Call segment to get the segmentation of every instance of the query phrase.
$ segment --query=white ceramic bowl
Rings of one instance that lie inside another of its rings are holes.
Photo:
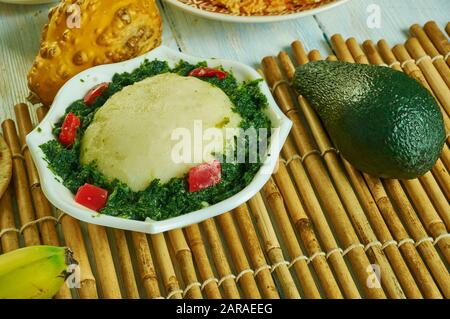
[[[139,67],[145,58],[151,60],[157,59],[167,61],[172,67],[182,59],[194,64],[205,60],[212,67],[222,65],[225,70],[231,70],[239,81],[244,81],[260,79],[260,75],[252,68],[238,62],[216,59],[205,59],[189,56],[161,46],[137,58],[119,63],[99,66],[88,69],[69,80],[60,90],[56,96],[50,110],[44,119],[27,137],[27,143],[40,176],[42,190],[53,205],[70,215],[80,220],[90,223],[111,227],[147,233],[157,233],[194,224],[234,209],[248,200],[258,192],[268,180],[275,167],[282,146],[293,124],[280,110],[274,100],[268,87],[264,81],[260,82],[260,89],[268,99],[269,107],[266,112],[272,122],[272,126],[279,129],[274,131],[267,152],[270,156],[264,155],[263,164],[251,183],[244,189],[230,198],[203,209],[180,216],[161,221],[139,221],[100,214],[74,202],[74,196],[49,169],[43,153],[39,146],[48,141],[55,138],[52,133],[53,126],[65,113],[66,108],[74,101],[83,97],[89,89],[99,83],[110,81],[115,73],[129,72]]]
[[[263,23],[283,21],[305,17],[318,14],[324,11],[329,10],[345,3],[350,0],[337,0],[331,3],[325,4],[316,8],[302,11],[275,15],[246,16],[242,15],[235,15],[224,13],[208,11],[195,6],[196,1],[192,1],[194,5],[190,5],[177,0],[165,0],[165,1],[178,8],[186,12],[205,18],[227,22],[242,23]]]

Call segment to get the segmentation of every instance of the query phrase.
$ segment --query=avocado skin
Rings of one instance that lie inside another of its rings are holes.
[[[294,79],[294,88],[308,100],[323,122],[331,138],[345,159],[358,169],[371,175],[382,178],[411,179],[421,176],[432,168],[441,154],[445,141],[445,129],[442,115],[439,106],[432,95],[419,83],[403,73],[385,67],[329,61],[318,61],[297,67]]]

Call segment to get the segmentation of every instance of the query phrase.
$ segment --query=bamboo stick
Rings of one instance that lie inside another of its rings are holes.
[[[448,173],[440,160],[438,160],[435,167],[433,168],[433,172],[436,176],[442,187],[443,193],[434,179],[433,175],[431,173],[427,173],[423,176],[419,178],[430,197],[438,210],[440,215],[446,223],[448,228],[450,225],[450,206],[447,199],[450,195],[449,191],[450,181]],[[404,63],[409,57],[404,47],[398,45],[394,50],[394,52]],[[380,49],[383,53],[383,55],[391,61],[394,57],[386,42],[384,40]],[[415,64],[411,64],[408,68],[407,72],[411,73],[415,71],[420,71]],[[422,82],[426,83],[426,80],[419,76],[418,79]],[[448,147],[444,144],[444,156],[446,149],[448,152]],[[447,196],[447,198],[445,197],[444,192]]]
[[[46,115],[49,110],[50,109],[46,106],[41,106],[36,109],[36,113],[38,121],[39,122],[40,122],[44,119]]]
[[[41,218],[53,215],[51,206],[41,190],[39,178],[36,168],[31,157],[31,155],[26,145],[26,136],[33,128],[27,104],[20,103],[20,104],[15,105],[15,111],[19,135],[19,139],[25,160],[25,164],[27,169],[30,187],[36,215],[37,218]],[[59,246],[60,244],[54,220],[46,220],[39,223],[40,231],[43,243],[47,245]]]
[[[450,104],[450,90],[443,85],[446,80],[445,76],[450,83],[450,70],[443,60],[438,59],[433,62],[431,60],[426,59],[419,63],[420,69],[413,65],[407,67],[418,70],[421,74],[422,69],[426,76],[427,72],[429,75],[426,79],[422,76],[420,80],[423,84],[425,81],[427,87],[430,88],[430,84],[433,87],[431,91],[441,103],[440,104],[444,109],[443,113],[445,125],[447,129],[447,133],[450,132],[450,120],[448,112],[449,108],[444,108]],[[420,45],[422,44],[415,38],[411,38],[406,44],[406,48],[411,52],[414,58],[421,54],[425,54],[425,52]],[[450,169],[450,149],[445,145],[441,158],[446,164],[448,169]],[[397,49],[399,50],[398,54],[403,54],[405,57],[405,51],[404,47],[400,46]],[[441,80],[437,71],[440,73],[445,73]],[[442,71],[437,67],[439,66],[446,71]],[[432,69],[434,63],[437,69]],[[445,105],[441,100],[445,98]],[[426,80],[432,81],[429,85]],[[438,90],[437,94],[432,90]],[[446,183],[448,189],[450,183]],[[439,96],[443,96],[440,100]],[[426,37],[425,33],[424,37]]]
[[[420,222],[415,215],[412,207],[410,207],[409,202],[400,185],[397,181],[386,181],[386,185],[390,187],[391,194],[393,192],[400,210],[408,227],[412,231],[416,241],[423,239],[426,235],[425,230],[421,226]],[[448,285],[447,283],[448,279],[446,273],[445,267],[433,247],[428,241],[418,246],[427,261],[430,268],[433,274],[438,281],[438,282],[447,298],[448,292]],[[385,41],[381,41],[379,45],[381,53],[386,57],[392,56],[389,47]],[[398,45],[397,50],[397,54],[401,54],[405,52],[404,48]],[[415,67],[411,62],[410,67]],[[444,270],[443,274],[440,272]],[[417,75],[420,72],[416,72]]]
[[[96,284],[96,280],[92,272],[87,253],[82,232],[80,226],[79,221],[68,215],[65,215],[60,218],[60,222],[64,236],[65,242],[68,247],[70,247],[74,254],[74,258],[78,261],[80,272],[80,286],[78,289],[79,296],[84,299],[94,299],[98,298],[98,294]],[[48,107],[41,106],[36,110],[37,118],[40,123],[48,111]],[[58,210],[56,211],[60,216],[65,213]]]
[[[444,166],[443,162],[438,160],[436,164],[432,169],[432,173],[436,178],[442,190],[445,194],[447,199],[450,200],[450,174],[446,167]],[[446,149],[447,148],[444,148],[444,153]],[[449,153],[450,155],[450,151],[449,149]]]
[[[441,157],[433,168],[432,171],[438,180],[439,183],[448,198],[450,197],[450,191],[449,174],[445,166],[450,169],[450,150],[448,146],[449,145],[445,145],[442,152]],[[432,90],[419,68],[415,64],[411,63],[410,64],[406,64],[404,69],[405,73],[414,78],[420,82],[432,92]],[[404,46],[400,46],[393,47],[393,51],[396,55],[400,62],[404,63],[406,61],[410,60],[411,58],[406,50]],[[389,55],[393,55],[389,47],[385,41],[380,41],[380,49],[381,53],[388,57]],[[442,112],[447,131],[450,132],[450,119],[446,112],[442,108]],[[402,71],[401,67],[399,71]]]
[[[194,256],[201,279],[204,282],[211,279],[215,278],[205,247],[201,234],[199,226],[197,224],[190,226],[185,228],[186,236]],[[204,288],[206,294],[209,299],[221,299],[221,295],[216,281],[210,281]]]
[[[328,61],[338,61],[337,57],[334,55],[330,55],[325,59]]]
[[[346,161],[344,159],[344,164],[356,190],[359,195],[371,222],[374,226],[377,236],[383,243],[392,242],[393,238],[367,186],[362,175],[369,176],[366,174],[361,174]],[[385,247],[385,251],[403,287],[408,298],[422,298],[422,295],[411,274],[397,246],[392,245]],[[346,43],[351,54],[356,62],[365,64],[369,64],[369,61],[364,52],[354,38],[350,38]],[[377,186],[382,187],[381,181],[377,180],[376,182]],[[380,64],[383,62],[379,60],[376,64]]]
[[[387,42],[382,39],[377,43],[378,51],[374,43],[370,40],[364,41],[363,46],[364,50],[371,63],[381,65],[385,63],[389,67],[399,72],[403,72],[401,64],[397,59],[391,50]],[[432,94],[434,94],[426,81],[425,81],[422,73],[418,71],[417,75],[414,73],[409,74],[407,73],[410,77],[415,78],[418,82],[422,82],[421,78],[423,79],[424,84],[430,92]]]
[[[12,189],[13,187],[11,183],[3,195],[0,199],[0,231],[8,229],[16,229],[14,214],[12,203]],[[5,253],[19,248],[19,238],[17,232],[12,231],[3,234],[1,238],[1,245],[3,253]]]
[[[284,198],[290,217],[297,229],[308,252],[309,256],[313,256],[321,253],[320,245],[318,240],[315,236],[312,223],[306,213],[293,185],[286,167],[284,163],[280,161],[278,171],[274,174],[274,178],[281,192],[281,195],[275,185],[269,185],[274,182],[270,182],[267,186],[273,187],[267,191],[272,191],[275,197],[283,195],[276,200],[280,201]],[[329,268],[325,256],[318,255],[312,262],[323,288],[327,298],[342,298],[342,295],[330,269]],[[287,217],[281,216],[281,218],[286,218],[286,222],[290,221]],[[283,225],[281,229],[285,229]],[[274,207],[273,211],[276,212]],[[282,202],[279,205],[281,206]]]
[[[450,150],[448,146],[444,145],[440,159],[438,159],[435,165],[432,169],[433,174],[435,175],[443,191],[449,199],[450,196],[450,181],[448,171],[445,169],[444,162],[450,166]],[[380,41],[380,51],[385,58],[395,62],[395,55],[403,64],[411,58],[405,48],[405,47],[398,45],[391,50],[385,41]],[[405,73],[419,81],[432,92],[426,80],[423,76],[419,68],[413,63],[404,64],[404,69]],[[443,109],[442,111],[443,117],[448,121],[450,126],[450,119]],[[430,189],[433,187],[429,186],[427,187]],[[399,71],[402,71],[401,66]],[[441,196],[440,194],[435,196]]]
[[[354,59],[345,42],[343,38],[340,34],[336,34],[331,37],[331,39],[332,45],[338,59],[338,60],[347,62],[351,63],[355,63],[355,59]],[[350,42],[355,41],[354,39],[351,39]]]
[[[103,293],[106,298],[119,298],[121,297],[119,285],[118,284],[111,253],[107,239],[106,233],[104,227],[91,225],[88,225],[88,229],[94,249],[94,255],[98,268]],[[138,259],[141,265],[148,262],[152,263],[149,248],[146,252],[145,245],[142,241],[142,236],[136,235],[133,237],[138,255]],[[144,281],[144,287],[149,297],[157,297],[160,295],[159,290],[155,288],[154,282],[152,282],[151,276],[147,277],[147,276],[151,272],[141,268],[141,275]],[[136,295],[136,292],[132,286],[128,286],[128,288],[134,291],[132,295]],[[133,278],[128,278],[128,282],[132,281]]]
[[[175,299],[180,299],[183,297],[180,291],[179,283],[177,278],[164,235],[165,234],[157,234],[151,235],[152,244],[156,253],[156,258],[159,265],[159,268],[161,271],[162,278],[164,285],[168,298]]]
[[[261,194],[258,193],[248,201],[252,213],[256,221],[259,231],[263,241],[265,250],[272,264],[272,269],[276,274],[284,293],[285,297],[291,299],[300,299],[300,294],[285,261],[282,250],[277,238],[263,200]],[[295,271],[302,285],[306,298],[320,298],[320,294],[307,265],[303,260],[294,264]],[[297,256],[303,255],[299,246],[292,249],[291,245],[298,245],[297,240],[293,241],[291,237],[287,243],[293,259]]]
[[[161,296],[160,290],[159,288],[158,279],[152,258],[149,245],[145,233],[133,232],[131,234],[134,247],[136,254],[138,266],[138,270],[140,275],[140,281],[142,282],[145,291],[148,298],[160,298]]]
[[[344,260],[342,255],[338,249],[338,245],[329,226],[320,204],[308,179],[307,173],[299,161],[294,161],[289,164],[292,175],[303,200],[313,222],[320,235],[325,248],[328,253],[328,258],[333,267],[334,271],[346,298],[357,299],[361,298],[358,290]],[[295,154],[293,143],[289,137],[283,148],[283,153],[286,158],[292,158]],[[291,216],[298,231],[304,227],[301,219]],[[274,175],[278,183],[278,175],[283,173],[281,163],[278,172]],[[287,199],[289,197],[283,196]]]
[[[426,189],[433,193],[431,194],[432,198],[435,198],[442,202],[444,202],[448,205],[443,204],[445,203],[439,203],[444,207],[443,211],[444,215],[449,214],[450,208],[450,207],[447,202],[446,203],[445,197],[440,190],[439,187],[433,177],[430,173],[428,173],[424,176],[420,178]],[[393,56],[392,53],[386,53],[383,55],[388,56]],[[384,50],[386,50],[386,45],[384,45]],[[449,206],[447,207],[444,206]]]
[[[415,63],[407,63],[413,59],[403,45],[397,45],[391,50],[389,46],[385,40],[380,40],[378,43],[379,50],[385,61],[392,61],[393,68],[399,71],[403,71],[411,77],[415,79],[419,82],[430,91],[430,92],[436,99],[438,103],[441,107],[447,131],[450,131],[450,120],[448,115],[445,111],[432,89],[426,80],[422,72]],[[400,66],[403,64],[404,69]],[[394,54],[392,52],[395,52],[395,57]],[[403,63],[399,63],[399,61]]]
[[[393,52],[390,52],[391,60],[387,59],[383,59],[374,44],[371,40],[367,40],[363,42],[362,47],[363,53],[367,58],[369,63],[373,65],[378,65],[380,66],[385,65],[390,66],[385,63],[389,63],[393,64],[390,67],[396,70],[401,71],[401,67],[398,64],[393,62],[397,62],[395,58],[392,53]]]
[[[358,233],[365,245],[378,241],[351,186],[339,162],[339,158],[335,152],[326,152],[333,148],[327,136],[314,112],[304,98],[300,96],[299,101],[302,110],[306,117],[317,142],[326,162],[332,177],[343,202]],[[404,298],[405,296],[397,279],[386,257],[379,246],[372,246],[367,251],[368,254],[375,263],[379,265],[383,272],[381,280],[391,298]],[[347,48],[344,41],[341,36],[335,34],[332,39],[338,58],[344,59],[348,62],[355,62]],[[347,169],[353,169],[348,164]]]
[[[321,59],[321,55],[319,50],[313,50],[308,53],[308,57],[307,57],[309,61],[316,61]]]
[[[424,25],[424,29],[426,33],[440,53],[444,56],[448,55],[450,51],[450,43],[446,37],[441,31],[435,21],[429,21]],[[450,56],[448,56],[446,60],[447,63],[450,67]]]
[[[338,157],[334,152],[326,152],[326,150],[332,149],[333,146],[314,111],[304,100],[300,100],[300,104],[310,126],[316,141],[330,168],[331,176],[335,172],[340,169]],[[421,296],[419,289],[414,283],[413,279],[398,249],[386,249],[388,260],[392,263],[396,275],[407,296],[413,298],[420,298]],[[373,225],[376,225],[377,235],[368,227],[364,236],[369,236],[364,243],[367,245],[377,241],[377,237],[385,242],[393,239],[379,212],[376,205],[365,205],[366,211]],[[332,39],[339,56],[349,62],[355,61],[359,63],[367,64],[368,60],[355,39],[351,38],[346,42],[348,47],[341,47],[346,45],[341,36],[334,36]],[[353,185],[360,197],[366,200],[372,199],[371,195],[362,179],[361,174],[343,159],[343,163],[346,170],[353,182]],[[381,269],[388,269],[388,273],[393,272],[386,260],[381,259],[381,263],[377,262],[381,267]],[[339,192],[346,194],[353,194],[350,184],[343,186]],[[334,177],[336,185],[339,187],[338,180],[342,181],[347,178],[343,175]],[[352,197],[348,196],[347,202],[352,203],[357,203],[356,195]],[[363,225],[369,222],[361,218],[358,224]],[[372,258],[381,258],[379,257],[373,256]],[[364,204],[369,204],[365,200]]]
[[[369,187],[384,218],[387,222],[393,233],[397,242],[405,242],[400,248],[408,264],[417,279],[418,278],[417,282],[421,287],[426,298],[441,298],[442,296],[439,291],[425,266],[420,258],[417,254],[413,244],[406,241],[409,237],[394,209],[379,179],[365,174],[364,176]],[[371,41],[366,41],[363,45],[365,51],[369,59],[372,64],[381,65],[383,61]],[[384,61],[389,64],[394,68],[398,65],[394,56],[388,47],[386,41],[381,41],[380,50],[383,55]],[[398,71],[402,71],[401,66]]]
[[[366,174],[364,176],[367,183],[379,209],[393,234],[397,243],[405,243],[399,247],[416,279],[416,282],[420,287],[423,293],[426,298],[442,298],[441,294],[426,266],[419,255],[415,247],[413,242],[407,241],[411,238],[405,229],[386,192],[383,186],[378,178],[372,177]],[[433,265],[436,260],[427,258],[425,257],[430,255],[437,256],[436,252],[433,247],[430,253],[424,250],[428,248],[423,246],[419,248],[424,252],[423,254],[427,263]]]
[[[390,63],[395,70],[402,72],[404,72],[409,76],[415,79],[430,91],[431,94],[437,99],[437,98],[431,87],[426,80],[425,76],[416,64],[412,62],[413,60],[411,56],[403,45],[398,45],[391,49],[388,43],[383,39],[378,42],[378,47],[381,55],[383,59],[386,63]],[[442,108],[444,114],[448,119],[448,116]],[[406,62],[411,61],[411,63]],[[439,105],[441,103],[438,101]]]
[[[303,65],[308,63],[309,61],[305,54],[304,55],[305,50],[302,43],[299,41],[297,40],[291,43],[292,51],[294,58],[298,65]]]
[[[33,127],[27,104],[21,103],[14,106],[15,111],[20,143],[22,151],[25,161],[25,165],[27,170],[31,194],[34,205],[36,216],[39,219],[44,218],[49,216],[53,216],[52,208],[49,202],[41,190],[39,176],[26,143],[26,136],[32,129]],[[60,246],[60,243],[56,227],[54,220],[45,220],[39,223],[40,234],[44,245]],[[58,293],[55,297],[58,299],[69,299],[73,297],[67,285],[63,285]]]
[[[399,181],[395,180],[385,180],[384,184],[397,206],[399,212],[405,225],[406,225],[413,238],[416,243],[428,237],[428,234],[422,225],[413,208],[402,188]],[[430,270],[437,282],[443,294],[446,298],[450,298],[450,275],[445,265],[440,258],[432,243],[428,241],[426,241],[417,246],[418,247],[425,259]]]
[[[217,230],[215,223],[213,219],[209,219],[201,223],[204,228],[208,241],[214,263],[220,277],[221,282],[224,292],[226,298],[231,299],[235,299],[240,298],[240,295],[233,277],[232,276],[232,272],[225,254],[220,237]]]
[[[169,232],[168,233],[172,247],[173,247],[178,263],[180,267],[183,278],[185,284],[185,288],[192,284],[198,283],[197,277],[191,251],[186,241],[181,229],[177,229]],[[202,299],[202,294],[199,285],[195,285],[190,289],[186,291],[186,297],[190,299]]]
[[[446,84],[434,66],[430,59],[422,58],[427,55],[424,50],[420,46],[420,44],[417,38],[411,38],[406,41],[405,46],[408,51],[411,55],[416,61],[422,61],[418,65],[438,99],[441,103],[447,114],[450,116],[450,91],[446,85]]]
[[[431,235],[435,238],[447,233],[445,225],[433,206],[433,205],[418,180],[406,180],[402,182],[406,189],[415,206],[418,213],[425,227]],[[444,238],[437,244],[445,258],[450,264],[450,238]]]
[[[392,241],[393,239],[378,210],[367,187],[364,182],[361,176],[347,161],[343,160],[345,166],[353,185],[360,197],[366,211],[373,225],[378,237],[384,242]],[[406,295],[410,298],[421,298],[421,294],[412,277],[397,247],[390,246],[386,250],[388,257],[393,266],[402,286],[405,290]],[[354,38],[350,38],[346,42],[348,48],[354,61],[358,63],[368,64],[367,58]],[[312,112],[304,112],[310,115],[308,121],[310,123],[315,122],[316,134],[316,140],[324,139],[322,144],[324,148],[320,150],[323,151],[332,147],[323,130],[316,132],[320,125],[318,118]],[[337,41],[338,45],[336,45],[337,51],[341,58],[352,61],[347,50],[339,46],[343,45],[343,41]]]
[[[26,145],[26,136],[32,129],[32,124],[27,104],[20,103],[20,104],[15,105],[15,110],[20,142],[24,157],[29,179],[30,187],[36,215],[38,219],[47,217],[48,216],[53,216],[52,209],[50,204],[42,192],[37,171],[32,160],[30,153]],[[48,245],[59,246],[60,244],[54,220],[45,220],[39,223],[40,233],[44,244]],[[55,297],[59,299],[70,299],[72,296],[70,291],[67,285],[63,285],[58,293]]]
[[[349,170],[349,174],[358,193],[376,232],[378,237],[382,243],[388,243],[393,241],[393,238],[376,204],[375,203],[371,193],[368,189],[362,176],[355,169]],[[408,298],[417,299],[422,298],[422,295],[412,275],[409,270],[407,265],[403,258],[397,245],[388,245],[384,250]]]
[[[423,176],[419,178],[426,192],[430,198],[443,221],[448,229],[450,229],[450,204],[447,198],[450,198],[450,196],[445,197],[438,185],[432,174],[429,172]]]
[[[369,64],[369,62],[365,54],[358,43],[355,38],[348,38],[346,42],[347,47],[351,54],[351,55],[356,63],[365,64]]]
[[[229,248],[234,265],[238,274],[244,273],[239,280],[240,286],[244,294],[246,299],[260,299],[261,295],[251,272],[243,273],[244,271],[251,269],[237,231],[230,213],[229,212],[216,217],[216,218],[222,230],[226,242]]]
[[[256,270],[260,270],[255,276],[261,290],[264,299],[279,299],[280,297],[270,271],[270,267],[267,265],[263,250],[262,249],[259,242],[258,236],[255,230],[248,210],[247,205],[243,204],[234,210],[234,214],[243,238],[243,242],[246,247],[254,269]]]
[[[290,254],[291,260],[304,255],[298,243],[293,227],[291,225],[283,200],[284,197],[288,209],[293,216],[292,220],[297,221],[301,229],[299,233],[309,256],[315,256],[315,258],[311,261],[321,283],[327,298],[339,299],[343,298],[337,283],[330,268],[329,267],[326,258],[314,233],[312,224],[306,214],[288,174],[287,170],[283,163],[279,163],[279,168],[277,172],[277,181],[284,196],[282,196],[278,187],[272,178],[268,182],[263,189],[264,194],[279,225],[280,229],[283,229],[282,236]],[[307,261],[301,260],[296,263],[304,263],[307,268]]]
[[[409,61],[413,61],[412,58],[404,46],[400,45],[395,46],[391,52],[390,45],[384,40],[380,40],[378,43],[378,47],[381,55],[384,61],[390,65],[397,71],[404,72],[409,76],[415,79],[425,87],[436,99],[436,100],[441,107],[441,109],[447,131],[450,131],[450,119],[448,115],[438,100],[435,94],[430,86],[426,80],[422,72],[415,63],[406,63]],[[403,63],[403,69],[401,68]]]
[[[346,214],[345,210],[321,161],[317,156],[309,156],[305,162],[306,168],[311,177],[313,183],[323,200],[323,203],[329,213],[336,230],[341,241],[346,247],[356,247],[355,249],[351,249],[348,255],[360,281],[365,282],[367,278],[367,274],[366,270],[370,268],[370,263],[363,250],[359,248],[360,242]],[[275,93],[275,97],[283,111],[293,120],[294,124],[292,135],[300,150],[302,156],[315,150],[307,132],[300,120],[298,113],[289,111],[295,110],[295,105],[290,96],[290,92],[287,85],[279,85]],[[268,82],[272,86],[281,80],[281,73],[275,60],[271,57],[267,57],[263,59],[264,73]],[[372,298],[384,298],[385,296],[382,289],[371,289],[364,287],[366,294]],[[300,44],[296,42],[297,48]]]
[[[295,74],[295,66],[294,66],[290,57],[286,51],[280,51],[277,57],[279,61],[283,71],[285,72],[287,80],[288,79],[293,79]],[[281,74],[281,72],[279,76],[283,76]],[[296,43],[298,42],[293,42]]]
[[[28,187],[28,180],[24,163],[20,157],[13,157],[21,154],[18,138],[14,122],[9,119],[2,123],[3,134],[6,142],[10,147],[13,158],[13,181],[21,225],[24,225],[35,220],[35,215]],[[36,225],[31,225],[23,230],[24,241],[26,246],[40,245],[39,233]]]
[[[125,294],[126,299],[139,299],[139,292],[137,286],[132,262],[128,247],[126,236],[125,232],[120,229],[112,229],[113,234],[118,257],[118,263],[120,267],[120,272],[122,276],[122,281],[124,286]]]
[[[441,235],[446,233],[445,225],[444,224],[438,215],[422,187],[421,186],[418,180],[408,180],[403,182],[409,194],[412,198],[421,216],[425,223],[425,225],[429,230],[436,238]],[[450,239],[445,238],[439,242],[439,246],[441,250],[445,257],[449,260],[450,256],[449,248],[450,246],[446,244],[446,242],[450,243]]]
[[[92,272],[88,256],[84,242],[83,235],[78,221],[68,215],[64,215],[60,220],[63,231],[65,235],[65,241],[67,246],[70,247],[74,254],[74,258],[78,261],[80,272],[80,286],[78,290],[79,296],[84,299],[98,299],[98,294],[96,284],[96,280]],[[57,210],[58,214],[63,214],[61,211]]]
[[[304,168],[300,161],[291,161],[289,164],[294,181],[306,207],[307,212],[319,234],[321,240],[327,252],[336,252],[338,245],[329,225],[321,206],[317,198]],[[327,256],[333,268],[342,290],[346,298],[357,299],[360,295],[341,253],[333,253]],[[288,78],[292,78],[294,73],[294,67],[287,53],[283,51],[279,53],[278,57],[286,73]],[[282,151],[284,158],[289,159],[294,158],[296,151],[293,145],[292,137],[288,137]],[[299,232],[302,226],[302,221],[291,215],[291,217]],[[283,167],[280,166],[280,170],[276,172],[274,176],[279,186],[281,186],[277,179],[279,178],[278,174],[282,172]],[[286,198],[290,198],[290,196],[283,196]]]
[[[443,265],[438,257],[437,259],[436,252],[432,246],[433,250],[429,251],[426,251],[428,257],[432,258],[435,261],[431,262],[434,269],[433,274],[438,277],[441,289],[446,290],[447,286],[445,283],[446,274],[440,274],[438,269],[442,269]],[[417,222],[420,226],[420,221],[414,216],[412,211],[410,211],[406,208],[398,201],[397,203],[403,211],[403,215],[409,223],[410,228],[414,228]],[[396,195],[397,200],[402,199],[407,200],[406,196],[402,193],[401,186],[394,183],[399,183],[396,181],[388,181],[391,191],[398,192]],[[384,52],[384,56],[389,56],[389,52],[386,52],[387,45],[384,41],[380,43],[381,51]],[[419,231],[419,233],[423,236],[415,239],[420,240],[426,236],[426,232],[424,230],[423,232]],[[412,189],[416,192],[423,195],[423,194],[416,184],[416,188]]]
[[[105,227],[92,224],[87,224],[87,228],[93,249],[93,253],[96,264],[96,266],[103,297],[107,299],[117,299],[122,298],[120,289],[108,240]]]
[[[418,24],[414,24],[414,25],[410,27],[410,33],[419,40],[420,44],[428,56],[429,55],[433,60],[432,62],[438,71],[448,87],[450,87],[450,68],[446,63],[442,56],[433,44],[430,39],[424,31]]]

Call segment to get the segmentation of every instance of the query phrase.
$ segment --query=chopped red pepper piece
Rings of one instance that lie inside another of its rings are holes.
[[[225,72],[217,69],[205,67],[200,67],[193,70],[188,74],[189,76],[202,77],[212,77],[217,76],[217,78],[221,80],[227,77],[227,73]]]
[[[100,210],[105,207],[108,196],[108,191],[101,188],[87,183],[79,188],[75,196],[75,202],[76,202],[90,209],[98,212]]]
[[[61,131],[59,135],[59,142],[64,145],[64,146],[69,147],[75,142],[77,129],[81,124],[81,122],[79,118],[73,113],[68,113],[65,118],[61,128]]]
[[[206,188],[215,185],[221,181],[221,165],[219,161],[215,160],[211,163],[204,163],[190,169],[188,174],[189,192],[195,192]]]
[[[97,97],[101,96],[104,91],[108,88],[109,84],[108,82],[104,82],[100,84],[91,89],[85,96],[84,99],[84,103],[89,106],[93,104],[95,101]]]

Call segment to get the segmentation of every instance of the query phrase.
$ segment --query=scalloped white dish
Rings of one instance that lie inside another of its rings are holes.
[[[165,47],[161,46],[137,58],[116,64],[103,65],[88,69],[69,80],[60,90],[55,98],[51,108],[44,120],[27,136],[27,143],[40,176],[42,190],[53,205],[75,218],[90,223],[116,228],[153,234],[194,224],[229,211],[244,203],[257,193],[268,180],[276,165],[279,154],[292,126],[291,122],[281,111],[276,104],[266,83],[262,80],[259,84],[261,91],[267,98],[269,106],[266,111],[273,128],[280,128],[272,132],[271,141],[263,158],[263,164],[250,184],[243,190],[231,197],[218,203],[194,212],[161,221],[146,220],[142,221],[128,219],[97,213],[75,202],[74,196],[59,180],[49,168],[44,158],[44,154],[39,146],[55,138],[52,132],[53,125],[64,115],[67,107],[74,101],[82,98],[94,86],[102,82],[109,82],[115,73],[129,72],[139,67],[145,59],[152,60],[156,59],[166,61],[172,67],[182,59],[194,64],[204,60],[212,67],[222,66],[226,70],[231,70],[239,82],[260,79],[262,78],[252,67],[233,61],[217,59],[203,59],[186,55]]]

